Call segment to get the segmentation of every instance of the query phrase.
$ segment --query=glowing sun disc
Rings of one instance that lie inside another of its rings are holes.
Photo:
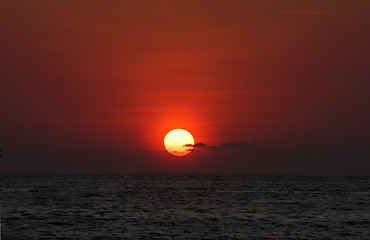
[[[194,140],[193,136],[187,131],[183,129],[174,129],[169,132],[166,135],[164,139],[164,145],[167,151],[171,154],[175,156],[184,156],[188,154],[193,150]]]

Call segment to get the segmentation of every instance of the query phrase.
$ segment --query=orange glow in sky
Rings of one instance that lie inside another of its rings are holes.
[[[136,172],[170,172],[175,171],[224,172],[293,172],[362,171],[369,168],[370,104],[369,58],[370,20],[370,1],[330,0],[325,1],[259,0],[218,0],[108,1],[25,1],[1,0],[0,5],[0,110],[0,147],[3,153],[1,168],[5,171],[38,171],[80,170]],[[187,128],[196,138],[195,144],[202,142],[190,155],[175,162],[163,147],[163,137],[168,129]]]

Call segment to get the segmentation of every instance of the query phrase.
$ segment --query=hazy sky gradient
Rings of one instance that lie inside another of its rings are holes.
[[[232,172],[258,173],[370,173],[370,167],[370,66],[370,2],[342,0],[221,1],[22,1],[2,0],[0,4],[0,146],[3,150],[0,171],[107,172]],[[181,159],[173,157],[166,152],[163,146],[163,136],[173,128],[184,128],[192,133],[196,141],[215,147],[223,142],[244,141],[254,146],[246,149],[224,148],[220,149],[202,148]]]

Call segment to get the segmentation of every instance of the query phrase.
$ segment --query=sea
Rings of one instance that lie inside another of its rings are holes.
[[[183,239],[342,239],[370,239],[370,176],[318,176],[272,175],[164,174],[110,174],[22,175],[1,174],[0,178],[1,228],[1,239]]]

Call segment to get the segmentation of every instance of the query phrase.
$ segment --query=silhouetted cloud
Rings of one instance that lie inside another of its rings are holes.
[[[196,151],[195,148],[206,148],[206,147],[212,149],[227,148],[233,148],[244,149],[253,147],[254,146],[250,144],[243,140],[241,141],[237,141],[223,142],[218,145],[209,146],[207,147],[207,144],[201,142],[193,144],[185,144],[184,147],[193,147],[193,149],[188,149],[185,151]]]
[[[254,146],[250,144],[243,140],[243,141],[238,142],[236,141],[227,142],[223,142],[217,146],[211,146],[208,148],[214,148],[212,149],[219,148],[250,148]]]
[[[206,144],[202,142],[198,142],[200,143],[190,144],[183,145],[186,147],[191,147],[198,148],[196,147],[202,148],[206,147],[207,144]]]

